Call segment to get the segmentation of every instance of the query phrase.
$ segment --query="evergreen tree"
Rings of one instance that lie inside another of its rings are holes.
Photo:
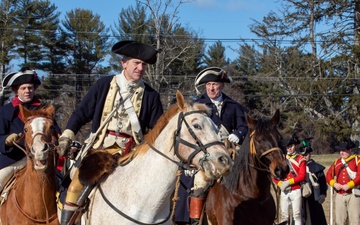
[[[94,15],[90,10],[76,9],[66,13],[66,17],[62,22],[62,26],[61,30],[68,48],[67,62],[68,68],[70,73],[76,74],[76,79],[75,83],[76,89],[76,96],[77,102],[80,102],[84,90],[82,86],[91,86],[92,84],[93,77],[91,76],[97,66],[104,58],[108,51],[107,46],[108,34],[107,36],[108,29],[100,19],[100,15]]]
[[[213,66],[218,67],[222,67],[220,68],[226,67],[229,63],[225,55],[225,48],[220,40],[217,40],[213,45],[209,46],[209,50],[208,48],[207,53],[204,57],[204,63],[207,67],[211,67]]]
[[[153,46],[161,51],[158,55],[158,59],[155,65],[149,65],[146,74],[144,78],[154,87],[160,91],[164,90],[175,93],[175,89],[188,86],[193,84],[193,78],[187,75],[194,75],[194,71],[199,67],[204,49],[204,41],[198,37],[195,32],[182,26],[178,21],[177,13],[179,7],[185,2],[172,0],[164,2],[162,1],[148,1],[137,1],[136,8],[130,7],[121,11],[119,18],[118,23],[113,30],[113,34],[117,36],[118,40],[130,39],[142,42]],[[114,61],[119,64],[119,57]],[[165,104],[170,99],[163,99]],[[120,70],[119,66],[113,68]],[[194,90],[192,85],[191,90]]]
[[[2,0],[0,3],[0,47],[1,45],[0,54],[0,61],[1,67],[0,76],[0,80],[2,80],[3,76],[8,72],[8,68],[7,67],[10,62],[15,56],[11,51],[14,47],[15,46],[14,41],[14,36],[15,36],[13,31],[14,29],[13,18],[16,14],[15,11],[15,0]]]

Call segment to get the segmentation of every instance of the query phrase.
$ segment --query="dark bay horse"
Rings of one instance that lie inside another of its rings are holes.
[[[50,106],[44,109],[34,111],[30,111],[20,105],[20,111],[25,122],[24,128],[25,148],[24,150],[27,157],[27,162],[25,167],[19,171],[15,173],[15,183],[11,190],[7,199],[0,209],[0,213],[2,225],[26,224],[31,225],[47,224],[54,225],[59,224],[57,216],[57,209],[55,201],[56,185],[56,154],[54,147],[57,137],[56,131],[54,125],[54,107]]]
[[[248,225],[272,225],[275,219],[276,213],[276,209],[274,201],[270,192],[271,184],[271,176],[280,179],[284,178],[289,170],[282,152],[279,146],[281,140],[281,136],[276,127],[277,127],[280,117],[278,109],[274,116],[269,120],[256,120],[249,116],[247,116],[249,131],[235,159],[235,163],[231,173],[223,178],[221,182],[216,184],[211,188],[206,201],[206,213],[210,225],[229,225],[234,224],[239,225],[243,224]]]

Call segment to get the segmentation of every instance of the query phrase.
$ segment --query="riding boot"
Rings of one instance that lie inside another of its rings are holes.
[[[202,214],[203,207],[205,202],[205,198],[202,198],[190,196],[190,204],[189,208],[190,213],[191,225],[198,225]]]
[[[69,210],[65,210],[64,208],[61,212],[61,219],[60,224],[63,225],[67,225],[71,219],[75,211]]]
[[[95,185],[86,185],[83,189],[78,198],[76,202],[76,206],[77,205],[81,207],[84,206],[85,203],[88,197],[94,186]]]
[[[199,225],[200,221],[200,219],[192,218],[190,220],[190,225]]]
[[[83,207],[85,204],[87,198],[93,188],[93,186],[91,185],[86,185],[82,190],[75,204],[67,202],[65,203],[64,208],[62,211],[61,218],[61,225],[68,225],[68,224],[71,220],[71,225],[73,224],[76,219],[71,217],[77,217],[80,212],[81,214],[79,207]],[[74,214],[76,210],[76,215],[74,215]]]

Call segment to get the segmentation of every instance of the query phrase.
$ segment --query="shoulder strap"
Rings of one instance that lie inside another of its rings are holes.
[[[294,159],[293,158],[289,158],[289,161],[294,164],[298,167],[299,167],[299,163]]]
[[[310,172],[309,168],[308,167],[307,165],[306,167],[306,171],[309,175],[310,182],[311,182],[314,187],[314,184],[318,184],[316,175],[314,173]]]
[[[297,174],[292,165],[292,163],[296,162],[295,163],[296,166],[297,162],[293,159],[291,158],[287,159],[286,157],[286,161],[290,169],[290,172],[295,176],[297,176]]]

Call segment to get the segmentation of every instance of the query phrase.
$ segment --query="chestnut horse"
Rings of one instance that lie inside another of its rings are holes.
[[[27,161],[26,166],[15,173],[15,183],[11,189],[7,199],[0,209],[0,213],[2,225],[26,224],[28,225],[49,224],[54,225],[59,223],[57,216],[57,209],[55,200],[56,186],[56,169],[55,165],[56,159],[56,154],[54,150],[54,145],[57,139],[54,123],[54,107],[52,106],[42,109],[30,111],[20,105],[20,112],[25,122],[24,126],[25,150]]]
[[[171,224],[171,197],[175,189],[178,169],[185,165],[203,170],[207,178],[211,180],[217,179],[224,174],[228,173],[233,164],[229,154],[217,134],[215,126],[212,121],[207,115],[210,111],[206,105],[197,103],[191,104],[185,102],[182,93],[176,92],[177,103],[171,107],[164,113],[155,126],[145,137],[145,143],[135,147],[133,151],[123,158],[127,163],[116,168],[114,172],[108,176],[106,180],[99,185],[90,201],[88,216],[90,224],[119,224],[123,225],[142,224]],[[79,182],[87,183],[81,179],[83,167],[79,167]],[[86,161],[90,159],[91,154],[88,159],[84,157],[82,166],[86,169]],[[89,170],[84,169],[84,173]]]
[[[271,175],[277,179],[283,179],[287,174],[289,170],[282,152],[279,146],[282,137],[276,128],[280,118],[278,109],[274,116],[269,120],[256,120],[249,116],[247,116],[249,131],[235,159],[234,167],[229,175],[223,178],[221,182],[215,184],[210,190],[206,202],[206,213],[210,225],[230,225],[234,224],[239,225],[243,224],[248,225],[272,225],[275,219],[276,213],[276,207],[272,196],[270,192],[271,184]]]

